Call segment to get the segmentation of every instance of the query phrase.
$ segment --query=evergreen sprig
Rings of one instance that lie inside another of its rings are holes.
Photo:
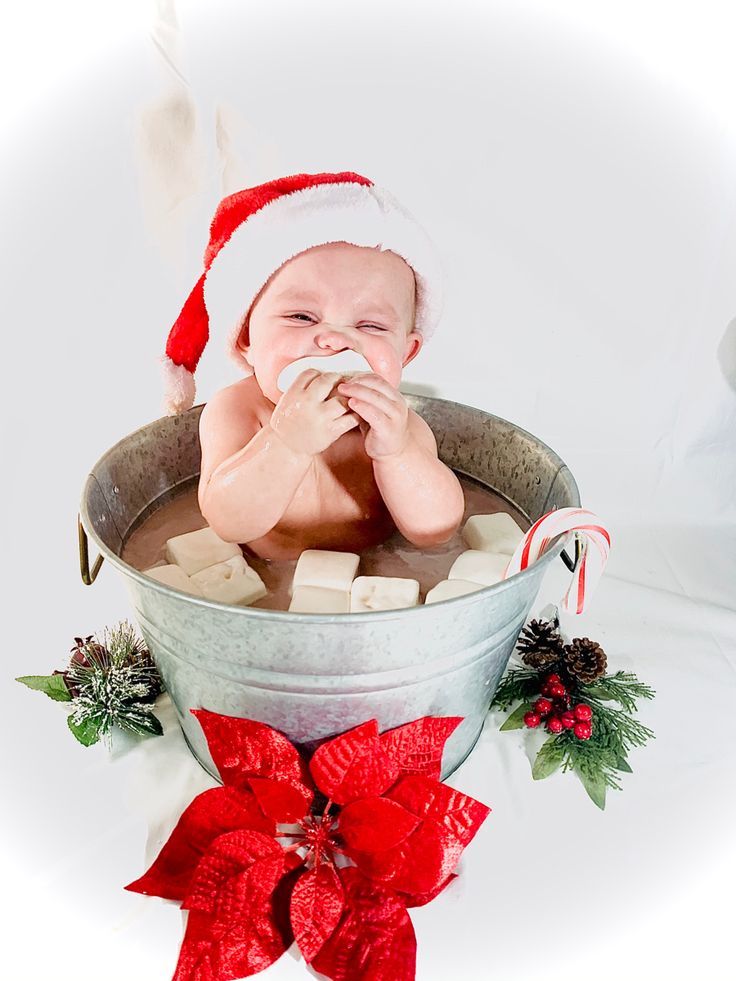
[[[610,675],[604,675],[591,683],[575,682],[570,692],[574,704],[588,704],[592,712],[592,732],[589,739],[579,739],[570,728],[549,736],[538,752],[532,770],[533,779],[543,779],[557,771],[575,771],[588,794],[597,806],[604,810],[607,789],[621,790],[621,773],[632,772],[627,757],[632,748],[644,746],[654,735],[653,731],[633,717],[639,699],[652,699],[656,693],[651,687],[643,683],[631,672],[618,671]],[[549,667],[538,670],[513,667],[500,682],[491,706],[504,710],[517,706],[501,726],[501,730],[519,729],[525,725],[524,715],[531,710],[533,701],[539,696],[545,674],[549,674]]]
[[[163,731],[160,723],[153,713],[153,703],[162,689],[161,680],[144,642],[136,634],[131,624],[124,621],[104,631],[102,640],[90,636],[84,639],[78,637],[66,670],[47,676],[27,676],[15,679],[31,688],[42,691],[55,700],[70,702],[71,711],[67,720],[69,728],[77,740],[86,746],[92,745],[101,739],[109,743],[114,727],[139,735],[161,735]]]

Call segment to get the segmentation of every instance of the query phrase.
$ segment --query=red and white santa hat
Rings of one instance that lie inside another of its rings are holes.
[[[209,242],[204,257],[204,269],[168,336],[165,357],[161,359],[164,369],[166,410],[172,415],[192,407],[195,395],[194,373],[211,332],[227,340],[228,353],[247,375],[253,371],[235,345],[254,299],[273,274],[289,259],[315,246],[336,242],[386,249],[400,255],[414,271],[417,289],[416,328],[426,340],[431,335],[441,312],[442,275],[437,253],[425,232],[390,194],[356,173],[344,172],[286,177],[234,193],[221,201],[212,220]]]

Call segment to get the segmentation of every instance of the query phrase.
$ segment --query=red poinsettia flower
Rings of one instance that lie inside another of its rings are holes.
[[[203,792],[188,806],[151,868],[126,889],[180,901],[190,914],[173,981],[229,981],[259,973],[276,960],[295,939],[306,962],[334,981],[411,981],[415,975],[416,940],[407,908],[431,901],[451,880],[460,855],[489,813],[489,807],[439,782],[443,745],[462,719],[426,717],[380,735],[374,719],[318,747],[307,766],[295,747],[280,733],[261,723],[195,710],[224,786]]]

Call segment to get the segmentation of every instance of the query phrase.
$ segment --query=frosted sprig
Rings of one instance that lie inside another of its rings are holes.
[[[152,713],[154,700],[161,690],[160,678],[144,642],[136,634],[131,624],[124,620],[115,627],[105,630],[101,641],[97,638],[90,638],[78,644],[66,673],[66,680],[73,697],[73,709],[68,723],[79,739],[81,734],[91,743],[101,738],[109,744],[114,726],[138,734],[160,734],[162,730],[159,722]]]

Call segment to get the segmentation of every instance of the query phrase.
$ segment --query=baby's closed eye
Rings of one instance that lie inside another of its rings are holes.
[[[294,313],[285,315],[285,319],[302,323],[316,323],[318,318],[311,314],[303,313]],[[364,329],[375,330],[381,332],[387,332],[390,328],[369,322],[367,323],[360,323],[356,325],[358,329]]]

